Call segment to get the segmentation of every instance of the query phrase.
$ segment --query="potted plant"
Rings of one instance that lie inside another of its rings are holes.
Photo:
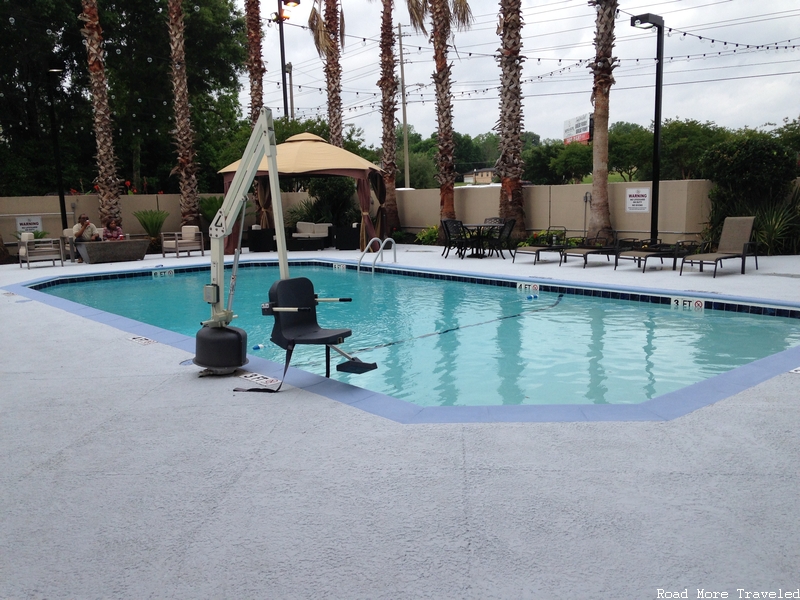
[[[148,248],[148,253],[157,253],[161,252],[160,234],[164,223],[169,214],[168,212],[160,210],[142,210],[133,213],[150,239],[150,244]]]

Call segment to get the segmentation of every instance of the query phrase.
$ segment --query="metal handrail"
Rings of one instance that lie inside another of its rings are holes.
[[[358,261],[357,267],[357,271],[360,272],[361,261],[370,248],[372,243],[376,241],[380,243],[380,248],[375,254],[372,265],[372,271],[374,274],[375,265],[379,256],[380,256],[383,261],[383,252],[387,243],[391,242],[393,253],[393,262],[396,263],[396,241],[392,238],[387,238],[382,241],[378,237],[373,237],[367,244]]]

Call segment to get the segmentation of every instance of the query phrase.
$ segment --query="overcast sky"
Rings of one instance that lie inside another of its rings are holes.
[[[631,16],[649,12],[663,17],[665,24],[663,118],[696,119],[731,128],[758,127],[800,117],[800,1],[786,0],[622,0],[616,25],[615,55],[620,59],[610,100],[611,122],[624,121],[650,126],[654,113],[656,34],[630,27]],[[585,0],[523,0],[523,53],[527,58],[523,65],[524,129],[546,138],[562,139],[565,120],[591,112],[591,75],[585,63],[594,56],[593,38],[595,13]],[[469,30],[456,32],[451,52],[455,131],[473,136],[492,131],[497,119],[499,67],[493,55],[498,47],[496,28],[499,5],[496,1],[470,0],[474,20]],[[378,81],[380,1],[342,0],[347,36],[342,58],[344,120],[364,130],[366,143],[379,147],[381,136]],[[313,1],[301,0],[284,27],[286,61],[293,64],[295,118],[327,116],[323,68],[306,25]],[[411,30],[405,0],[395,0],[394,25],[402,24],[408,123],[426,138],[436,130],[432,76],[432,49],[426,35]],[[278,26],[267,22],[277,9],[279,0],[263,0],[265,79],[265,103],[277,118],[283,115]],[[249,85],[245,78],[241,97],[243,106],[249,105]],[[398,102],[397,120],[403,119]]]

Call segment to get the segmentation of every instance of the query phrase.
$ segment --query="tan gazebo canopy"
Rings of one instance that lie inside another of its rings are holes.
[[[280,176],[294,177],[305,176],[346,176],[356,179],[360,207],[362,215],[361,242],[362,250],[366,245],[366,241],[376,235],[369,215],[370,199],[369,176],[371,172],[381,173],[381,169],[365,159],[344,149],[331,145],[319,136],[309,133],[301,133],[289,138],[283,143],[276,146],[277,167]],[[226,192],[241,161],[237,161],[218,171],[223,175],[224,187]],[[260,164],[255,177],[267,177],[269,172],[266,156]],[[259,197],[260,208],[264,210],[269,203],[269,199]],[[261,189],[268,191],[269,186],[260,186]]]

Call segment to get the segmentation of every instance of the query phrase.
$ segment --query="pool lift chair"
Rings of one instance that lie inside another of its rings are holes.
[[[262,159],[267,158],[271,194],[276,221],[276,240],[278,252],[280,280],[273,284],[269,294],[270,302],[262,306],[262,314],[276,316],[271,340],[287,351],[284,378],[295,344],[324,344],[326,348],[326,376],[330,375],[330,347],[349,360],[337,366],[338,371],[353,373],[361,373],[377,368],[376,363],[364,363],[339,349],[336,345],[352,334],[350,329],[322,329],[316,322],[316,303],[324,301],[350,301],[350,299],[321,299],[316,297],[310,280],[303,278],[290,279],[277,163],[277,154],[272,114],[268,108],[262,108],[240,162],[222,205],[209,226],[211,274],[211,283],[203,287],[203,298],[211,307],[211,317],[202,323],[202,328],[196,333],[196,353],[193,363],[206,369],[202,374],[228,375],[247,363],[247,333],[240,328],[229,326],[235,316],[232,307],[241,249],[241,235],[245,213],[244,208],[253,181]],[[235,231],[235,224],[241,215],[238,243],[234,256],[226,307],[224,295],[225,268],[224,257],[224,240]],[[279,391],[267,389],[258,391]]]
[[[377,363],[366,363],[346,353],[337,346],[346,338],[352,335],[351,329],[323,329],[317,322],[316,307],[319,302],[351,302],[352,298],[319,298],[314,292],[313,284],[308,278],[300,277],[276,281],[269,290],[269,302],[262,305],[262,315],[273,316],[275,320],[271,336],[271,341],[286,351],[284,378],[295,346],[301,344],[325,346],[326,369],[326,377],[330,377],[330,350],[333,349],[348,360],[336,366],[337,371],[356,374],[367,372],[377,368]]]

